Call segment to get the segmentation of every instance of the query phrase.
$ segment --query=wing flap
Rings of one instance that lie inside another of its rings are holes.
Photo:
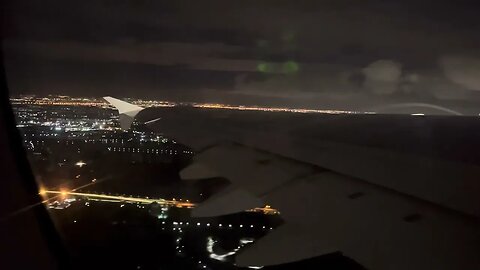
[[[257,196],[261,196],[266,193],[287,182],[302,176],[313,173],[313,168],[307,165],[287,160],[274,154],[235,144],[223,143],[207,149],[196,156],[195,161],[211,168],[221,176],[227,178],[234,184],[239,186]]]

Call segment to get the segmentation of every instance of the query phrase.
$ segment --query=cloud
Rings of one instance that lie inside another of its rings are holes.
[[[379,60],[370,64],[363,69],[363,74],[364,73],[366,77],[365,81],[364,86],[374,93],[377,94],[391,94],[397,91],[398,89],[402,74],[402,65],[398,63],[391,60]]]
[[[388,60],[378,60],[361,69],[349,66],[330,66],[309,64],[309,72],[302,72],[298,74],[289,74],[272,76],[263,81],[250,81],[243,79],[237,81],[234,93],[261,96],[265,96],[289,98],[305,98],[326,97],[336,99],[345,99],[359,94],[368,95],[390,95],[397,91],[402,81],[402,73],[401,64]]]
[[[164,66],[183,66],[190,69],[205,70],[232,71],[243,71],[252,72],[257,70],[257,61],[246,59],[229,59],[217,58],[215,55],[220,52],[229,53],[242,49],[239,46],[227,45],[219,43],[203,43],[197,44],[191,43],[169,42],[142,42],[106,44],[101,44],[71,41],[22,41],[8,40],[4,42],[4,46],[7,52],[16,51],[29,54],[33,56],[49,59],[56,59],[76,61],[81,63],[90,62],[96,63],[100,62],[115,63],[129,63],[146,64]]]
[[[446,77],[453,82],[468,89],[473,90],[480,91],[480,59],[475,57],[459,56],[445,56],[440,58],[440,65]]]
[[[469,90],[462,86],[454,83],[448,79],[440,72],[425,71],[415,75],[416,79],[411,83],[405,86],[406,90],[410,94],[420,97],[425,97],[425,96],[440,100],[467,100],[472,97],[473,91]]]
[[[228,93],[242,96],[257,97],[260,105],[267,98],[281,98],[285,104],[292,104],[314,108],[333,108],[367,110],[381,108],[390,108],[389,111],[408,113],[424,112],[437,114],[442,113],[462,112],[475,107],[471,104],[480,99],[477,93],[447,79],[440,70],[425,69],[409,70],[404,69],[402,64],[393,60],[380,59],[369,64],[362,68],[357,68],[349,66],[318,66],[310,71],[292,75],[287,74],[271,76],[261,80],[248,80],[248,75],[238,76],[236,81],[235,90]],[[465,114],[472,114],[471,110]]]
[[[321,97],[325,97],[337,99],[341,99],[351,94],[358,92],[361,86],[354,80],[351,79],[355,73],[352,68],[344,67],[329,67],[318,65],[311,65],[311,71],[292,74],[279,74],[271,75],[262,80],[256,80],[252,81],[247,79],[246,75],[241,75],[237,77],[235,88],[231,93],[237,94],[258,96],[265,97],[274,97],[294,99],[304,99]]]
[[[259,52],[257,44],[264,44],[267,51],[273,53],[294,52],[295,56],[306,60],[314,58],[318,60],[328,56],[341,57],[346,53],[345,48],[352,44],[361,49],[356,57],[363,59],[364,54],[374,54],[370,60],[375,58],[394,57],[406,62],[413,61],[418,63],[419,59],[437,59],[437,50],[460,49],[469,43],[474,45],[478,39],[478,26],[470,23],[459,31],[443,21],[433,18],[434,14],[448,12],[448,17],[455,18],[455,22],[466,24],[468,18],[476,20],[476,13],[457,15],[459,3],[450,4],[436,3],[434,9],[427,5],[411,1],[378,5],[378,1],[364,1],[357,3],[350,1],[316,2],[296,4],[286,1],[277,1],[272,5],[271,1],[241,1],[234,3],[223,1],[204,1],[186,4],[182,1],[95,1],[87,5],[74,1],[44,0],[26,5],[21,1],[12,1],[7,7],[8,23],[5,28],[8,37],[20,37],[25,39],[86,41],[105,43],[127,38],[149,42],[220,42],[226,44],[239,44],[250,46],[249,57],[256,56]]]

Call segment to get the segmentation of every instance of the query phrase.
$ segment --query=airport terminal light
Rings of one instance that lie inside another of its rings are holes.
[[[86,165],[86,163],[82,161],[77,161],[79,162],[75,163],[75,165],[81,168],[82,167]]]

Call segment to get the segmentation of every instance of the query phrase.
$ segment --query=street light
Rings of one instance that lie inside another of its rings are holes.
[[[75,165],[81,168],[82,167],[86,165],[86,163],[82,161],[77,161],[79,162],[75,163]]]

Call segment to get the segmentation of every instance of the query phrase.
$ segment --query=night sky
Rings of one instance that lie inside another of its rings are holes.
[[[474,1],[341,1],[301,1],[266,0],[262,1],[159,1],[155,0],[61,1],[43,0],[39,1],[8,1],[5,8],[4,49],[9,86],[12,94],[63,94],[77,96],[105,96],[165,99],[169,100],[294,106],[315,108],[370,109],[401,103],[428,103],[467,113],[480,113],[480,20],[478,16],[480,5]]]

